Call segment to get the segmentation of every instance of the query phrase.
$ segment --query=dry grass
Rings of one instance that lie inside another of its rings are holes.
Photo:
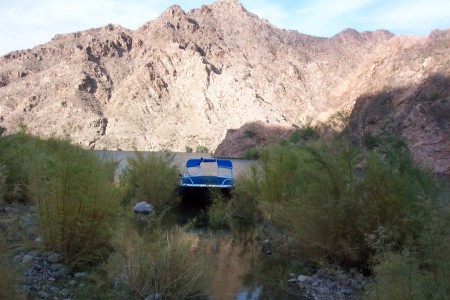
[[[212,276],[212,271],[208,258],[192,249],[193,239],[184,233],[182,229],[176,228],[169,232],[165,232],[158,230],[147,230],[141,235],[134,230],[125,227],[116,241],[116,254],[111,260],[112,274],[125,274],[125,283],[136,295],[143,297],[157,293],[162,294],[165,299],[184,299],[198,295],[205,295]]]
[[[44,143],[36,143],[29,187],[30,197],[38,206],[39,226],[46,248],[56,251],[64,257],[65,261],[75,267],[94,263],[101,259],[108,250],[111,226],[118,204],[118,196],[112,181],[114,169],[114,163],[99,160],[95,154],[71,145],[68,141],[51,140]]]

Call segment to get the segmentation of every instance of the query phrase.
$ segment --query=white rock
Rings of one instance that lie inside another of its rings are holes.
[[[299,282],[303,282],[312,280],[312,277],[304,275],[299,275],[297,278],[297,279]]]
[[[133,211],[137,214],[147,214],[151,213],[154,209],[154,207],[150,204],[145,201],[142,201],[138,203],[133,207]]]

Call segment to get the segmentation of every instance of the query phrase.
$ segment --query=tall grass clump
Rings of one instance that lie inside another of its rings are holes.
[[[26,187],[28,183],[29,165],[32,145],[37,138],[32,137],[23,132],[16,133],[18,134],[7,136],[0,136],[0,165],[1,179],[4,183],[2,198],[0,198],[3,202],[8,203],[16,202],[27,203],[29,199],[26,191]]]
[[[36,141],[34,148],[34,153],[31,166],[29,189],[30,197],[38,206],[39,228],[46,248],[55,251],[63,256],[65,261],[75,267],[96,263],[106,254],[109,248],[111,226],[113,222],[118,202],[118,197],[113,181],[115,168],[117,164],[99,159],[96,154],[72,145],[68,140],[59,140],[51,139],[47,141]]]
[[[222,228],[229,228],[229,199],[219,190],[211,190],[209,196],[212,202],[207,211],[207,215],[208,223],[209,227],[217,229]]]
[[[4,196],[6,193],[6,186],[7,170],[6,166],[1,162],[0,163],[0,202],[1,204],[4,200]]]
[[[259,159],[260,155],[259,150],[256,148],[248,148],[244,153],[243,158],[249,160],[255,160]]]
[[[404,250],[396,252],[391,251],[385,252],[379,257],[373,268],[374,273],[377,278],[371,289],[367,299],[450,299],[450,263],[448,255],[450,252],[450,242],[447,234],[447,238],[442,238],[436,243],[426,245],[413,249],[405,248]]]
[[[132,199],[135,202],[145,201],[158,208],[175,204],[178,199],[176,195],[176,190],[178,182],[178,169],[173,163],[174,155],[167,153],[162,154],[150,153],[148,155],[135,151],[135,157],[127,158],[128,164],[121,179],[121,183],[125,190],[125,196],[124,203],[130,203]]]
[[[139,234],[124,227],[116,243],[116,253],[111,262],[116,272],[124,274],[124,284],[137,296],[142,297],[159,294],[165,299],[184,299],[197,296],[205,295],[211,279],[212,271],[208,258],[192,249],[194,240],[181,229],[176,228],[168,232],[156,229],[148,229]]]
[[[230,197],[226,197],[221,191],[212,191],[210,195],[212,203],[207,212],[209,226],[213,228],[236,228],[254,225],[261,215],[259,204],[258,191],[259,188],[256,167],[252,165],[249,174],[239,176],[236,180],[236,184],[231,193]]]
[[[298,146],[289,145],[272,147],[262,155],[261,166],[260,194],[255,196],[261,198],[265,217],[284,230],[291,236],[302,254],[307,259],[318,263],[329,262],[337,262],[346,267],[367,267],[371,256],[376,252],[369,241],[374,240],[381,241],[380,233],[383,233],[383,244],[397,251],[410,244],[420,244],[419,239],[429,225],[431,216],[441,209],[437,200],[438,188],[427,174],[414,165],[405,144],[397,139],[387,140],[385,148],[370,152],[364,159],[357,150],[347,143],[336,141],[317,141]]]
[[[19,272],[13,268],[16,267],[9,262],[11,249],[9,249],[7,239],[7,234],[6,230],[0,230],[0,293],[0,299],[25,299],[24,295],[22,295],[16,290],[20,284],[19,277]]]
[[[427,201],[422,202],[423,212],[428,212],[426,215],[428,222],[425,223],[420,234],[415,241],[411,241],[405,244],[403,248],[397,251],[389,247],[384,247],[381,252],[379,248],[380,243],[376,243],[375,247],[378,251],[372,258],[372,264],[374,273],[377,279],[373,285],[368,299],[450,299],[450,217],[448,209],[448,190],[444,190],[440,195],[441,201],[444,205],[443,209],[430,209],[431,202]]]

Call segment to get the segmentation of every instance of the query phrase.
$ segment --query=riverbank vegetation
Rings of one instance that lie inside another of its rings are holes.
[[[283,273],[300,261],[302,266],[338,266],[346,270],[357,270],[377,277],[367,297],[371,299],[405,298],[412,299],[447,299],[450,294],[450,235],[449,194],[443,184],[415,164],[405,142],[396,137],[366,136],[362,150],[356,148],[342,136],[323,135],[310,125],[294,132],[291,137],[258,150],[258,162],[244,175],[236,179],[236,185],[229,198],[218,192],[211,195],[212,202],[207,212],[208,226],[236,231],[253,226],[260,227],[260,241],[265,254],[274,253],[266,260],[292,259],[297,263],[284,263]],[[57,252],[72,271],[89,269],[104,270],[107,275],[92,283],[92,288],[108,297],[130,298],[161,294],[174,299],[205,294],[212,273],[207,256],[192,247],[193,241],[185,236],[182,229],[163,230],[160,221],[166,209],[177,203],[176,189],[178,177],[171,155],[144,155],[138,152],[118,179],[115,173],[118,162],[103,159],[94,152],[73,145],[67,140],[34,138],[23,132],[13,136],[0,137],[0,196],[3,204],[18,203],[36,206],[37,225],[44,250]],[[136,220],[130,213],[132,204],[144,200],[157,207],[156,213],[147,220]],[[0,243],[2,253],[9,258],[16,253],[7,249],[10,241],[1,228],[4,239]],[[14,273],[5,271],[8,265],[1,264],[0,274],[7,273],[6,286],[17,283]],[[275,278],[276,286],[282,286],[285,278]],[[9,294],[15,291],[1,289]]]
[[[178,169],[173,163],[174,156],[169,153],[165,153],[158,155],[154,153],[150,153],[146,155],[136,151],[135,156],[127,159],[127,165],[122,174],[120,180],[121,188],[123,189],[122,204],[128,205],[142,201],[150,203],[159,210],[175,205],[179,200],[176,190],[178,181]]]
[[[396,136],[379,137],[371,136],[365,137],[365,148],[359,150],[346,140],[344,135],[322,135],[310,125],[295,131],[288,140],[284,140],[260,150],[259,167],[245,178],[238,180],[230,202],[237,201],[243,195],[250,200],[253,213],[259,211],[262,215],[262,220],[273,225],[289,237],[289,246],[303,261],[317,266],[336,265],[348,270],[356,269],[367,274],[375,274],[378,279],[369,297],[376,299],[395,299],[405,297],[409,299],[447,299],[450,295],[450,234],[449,195],[444,185],[414,163],[406,143]],[[225,215],[232,215],[233,211],[228,204]],[[251,222],[256,219],[252,214],[247,220]],[[214,202],[213,209],[218,205]]]
[[[33,249],[37,245],[48,253],[57,253],[54,257],[67,265],[70,273],[93,269],[91,282],[83,291],[74,292],[74,296],[81,298],[88,296],[85,291],[93,291],[97,299],[121,296],[125,299],[160,294],[169,299],[178,299],[193,295],[204,294],[211,276],[205,256],[196,255],[191,249],[191,241],[184,238],[179,228],[166,233],[155,220],[159,220],[167,208],[176,203],[177,169],[173,164],[171,155],[143,155],[137,152],[135,158],[128,160],[128,165],[118,182],[115,174],[118,162],[105,159],[96,153],[71,144],[69,140],[50,139],[44,140],[22,132],[14,136],[0,137],[0,193],[2,205],[26,205],[36,207],[36,220],[26,221],[37,225],[39,244],[33,243]],[[19,286],[20,276],[14,276],[11,260],[27,248],[28,238],[19,238],[20,227],[8,237],[7,230],[13,230],[7,221],[2,220],[0,247],[2,258],[0,269],[2,275],[2,295],[12,300],[20,296],[15,287]],[[144,228],[155,226],[150,230],[140,230],[134,226],[137,219],[128,216],[133,204],[146,199],[157,208],[152,218],[139,221]],[[106,270],[111,276],[97,276],[100,270]],[[116,263],[115,269],[106,267],[113,259]],[[114,291],[114,282],[124,288],[120,291]],[[8,251],[10,244],[24,243]],[[121,270],[116,275],[113,270]],[[25,255],[27,260],[34,258]]]

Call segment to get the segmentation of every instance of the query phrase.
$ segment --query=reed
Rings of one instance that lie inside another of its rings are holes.
[[[398,139],[389,137],[384,140],[381,147],[369,152],[363,157],[360,152],[344,141],[328,141],[320,140],[299,145],[285,144],[273,146],[262,152],[257,188],[248,188],[244,189],[255,199],[259,199],[264,217],[289,234],[305,259],[318,263],[329,262],[333,263],[337,262],[346,267],[368,268],[370,264],[369,260],[376,251],[371,244],[371,240],[376,240],[396,251],[411,243],[415,245],[420,244],[420,237],[431,222],[431,216],[442,210],[438,195],[439,188],[430,176],[414,164],[405,143]],[[383,240],[379,233],[384,232]]]
[[[113,180],[116,163],[99,159],[95,154],[70,144],[69,140],[58,140],[53,139],[46,141],[37,141],[34,148],[29,188],[30,197],[38,206],[39,227],[46,248],[53,250],[62,255],[65,261],[76,268],[84,265],[96,263],[104,257],[108,251],[111,225],[117,210],[118,196]]]
[[[135,152],[135,157],[128,158],[128,164],[120,181],[125,193],[123,203],[146,201],[157,208],[161,208],[174,205],[179,201],[176,191],[179,179],[177,167],[173,163],[174,155],[167,153],[163,154],[149,153],[147,156],[140,152]]]
[[[134,230],[124,227],[119,234],[116,244],[116,254],[113,258],[112,262],[117,272],[125,275],[124,283],[136,296],[141,297],[158,294],[162,295],[164,299],[184,299],[199,296],[205,296],[212,276],[211,263],[206,255],[193,248],[194,237],[187,235],[180,227],[167,232],[156,229],[146,230],[140,235]]]

